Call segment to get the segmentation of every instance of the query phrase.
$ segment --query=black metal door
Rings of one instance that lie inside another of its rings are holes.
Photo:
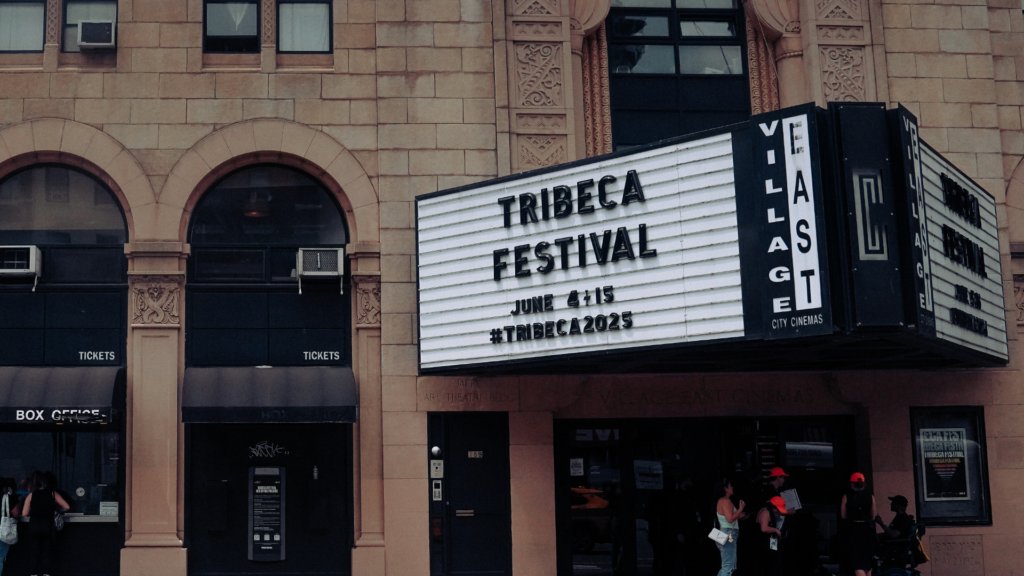
[[[352,521],[348,506],[351,498],[349,456],[350,434],[348,425],[334,424],[208,425],[194,424],[187,426],[186,542],[190,575],[267,575],[349,574]],[[251,467],[283,467],[287,480],[284,492],[286,555],[281,561],[249,561],[249,471]]]
[[[498,576],[511,574],[511,541],[508,414],[504,413],[462,413],[458,414],[430,414],[429,419],[429,445],[431,465],[429,497],[431,501],[431,573],[435,575],[464,576]]]

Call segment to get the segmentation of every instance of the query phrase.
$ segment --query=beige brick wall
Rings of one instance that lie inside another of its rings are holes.
[[[1018,59],[1024,55],[1024,22],[1018,0],[973,0],[925,2],[911,0],[882,0],[882,9],[890,101],[904,105],[918,116],[922,137],[1003,202],[1005,182],[1024,154],[1024,142],[1020,135],[1021,92],[1016,69]]]

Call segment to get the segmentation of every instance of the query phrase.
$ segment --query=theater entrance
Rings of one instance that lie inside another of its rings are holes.
[[[186,543],[190,575],[276,575],[349,574],[352,538],[350,466],[351,426],[346,424],[190,424],[186,426]]]
[[[719,571],[719,553],[707,535],[713,525],[715,506],[714,485],[727,477],[754,515],[759,507],[766,476],[773,467],[782,467],[789,476],[782,490],[796,490],[785,497],[799,499],[799,512],[786,520],[799,534],[800,557],[808,564],[833,553],[839,504],[846,480],[856,467],[854,417],[658,419],[555,420],[556,497],[559,575],[611,576],[616,575],[656,576],[674,574],[713,576]],[[736,575],[757,574],[743,569],[743,550]]]

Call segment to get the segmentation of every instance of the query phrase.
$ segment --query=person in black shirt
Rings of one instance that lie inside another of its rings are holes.
[[[909,503],[907,498],[901,495],[898,495],[888,498],[891,502],[890,509],[896,514],[891,523],[887,526],[878,514],[875,518],[875,523],[881,527],[884,533],[884,538],[889,540],[904,539],[908,538],[913,525],[913,519],[907,512],[907,508]]]
[[[49,570],[53,553],[54,525],[54,515],[58,506],[62,511],[67,511],[70,507],[65,500],[56,490],[56,486],[49,484],[45,475],[36,471],[33,475],[33,482],[36,488],[26,499],[23,506],[22,515],[30,517],[29,528],[29,541],[31,552],[31,575],[49,576]]]
[[[874,497],[865,490],[865,476],[860,473],[853,473],[850,479],[850,489],[843,497],[841,503],[841,517],[847,523],[845,536],[844,540],[848,569],[854,572],[855,576],[868,576],[872,571],[874,562],[873,557],[876,541],[876,537],[872,521],[877,515]]]

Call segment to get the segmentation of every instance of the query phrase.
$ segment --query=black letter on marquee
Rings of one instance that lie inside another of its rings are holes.
[[[613,183],[617,180],[614,176],[608,175],[600,178],[598,185],[598,190],[599,202],[604,208],[609,209],[614,207],[618,204],[614,201],[607,200],[606,195],[606,188],[607,184]]]
[[[506,248],[494,250],[493,257],[494,281],[501,281],[501,270],[507,268],[507,263],[503,262],[503,256],[507,256],[510,251]]]
[[[566,218],[572,213],[572,196],[571,189],[567,186],[561,185],[555,186],[552,190],[553,194],[554,216],[557,219]]]
[[[616,239],[614,245],[612,253],[612,261],[616,262],[621,258],[627,258],[631,260],[635,259],[635,255],[631,243],[629,236],[628,231],[625,227],[620,227],[617,231]]]
[[[548,195],[548,191],[545,187],[541,191],[542,218],[546,221],[550,219],[550,208]]]
[[[806,231],[809,227],[808,221],[801,219],[796,223],[796,234],[801,240],[797,242],[797,247],[800,251],[802,253],[806,254],[811,250],[812,242],[811,236]]]
[[[807,299],[808,303],[812,302],[811,279],[815,274],[815,270],[804,270],[800,272],[800,275],[806,279],[807,289]]]
[[[555,239],[554,244],[560,248],[561,264],[561,270],[567,270],[569,266],[569,254],[568,249],[574,240],[570,237]]]
[[[654,257],[657,255],[657,249],[647,249],[648,242],[647,229],[647,224],[639,224],[639,233],[640,239],[639,243],[640,251],[639,257],[643,258]]]
[[[510,210],[511,205],[515,200],[515,196],[511,196],[507,197],[499,198],[498,203],[503,207],[504,225],[505,228],[511,227],[511,214]]]
[[[596,233],[590,233],[590,237],[595,253],[598,264],[606,264],[608,257],[608,252],[611,245],[611,230],[606,230],[603,234],[603,243],[599,243]]]
[[[578,207],[578,213],[582,214],[594,212],[595,208],[594,206],[587,204],[592,197],[591,193],[586,191],[586,189],[594,186],[594,182],[591,178],[577,183]]]
[[[528,243],[523,245],[519,245],[514,248],[514,255],[515,277],[523,277],[530,276],[531,273],[528,267],[528,259],[523,254],[529,251],[531,246]]]
[[[806,202],[810,202],[804,179],[802,175],[802,171],[796,171],[796,179],[793,204],[797,204],[797,199],[802,196]]]
[[[535,210],[536,200],[535,196],[531,193],[524,193],[519,195],[520,213],[520,217],[521,225],[526,225],[528,221],[534,223],[538,222]]]
[[[629,170],[627,174],[622,201],[622,205],[627,205],[632,201],[645,202],[645,196],[639,179],[638,174],[635,170]]]
[[[581,268],[587,267],[586,248],[586,236],[581,234],[577,236],[578,242],[579,256],[578,254],[579,266]]]
[[[550,243],[542,241],[537,244],[535,248],[535,255],[545,262],[541,266],[537,267],[537,271],[545,274],[551,271],[554,266],[554,257],[545,251],[550,247]]]
[[[579,322],[577,318],[572,318],[571,320],[569,334],[580,334],[582,333],[580,329]]]

